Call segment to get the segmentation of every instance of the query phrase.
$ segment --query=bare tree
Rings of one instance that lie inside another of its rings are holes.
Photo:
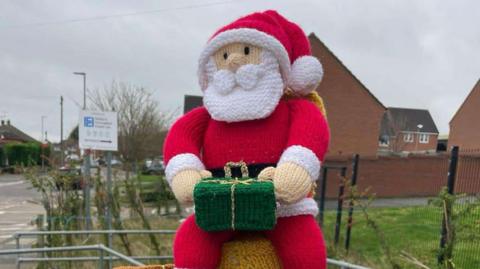
[[[153,98],[152,93],[143,87],[122,82],[117,82],[113,81],[110,86],[105,87],[101,90],[98,89],[93,92],[91,100],[96,109],[107,111],[118,111],[119,151],[124,162],[134,166],[126,167],[127,170],[136,169],[135,166],[138,161],[148,157],[157,156],[161,154],[163,141],[168,127],[175,115],[174,111],[166,112],[160,111],[158,102]]]

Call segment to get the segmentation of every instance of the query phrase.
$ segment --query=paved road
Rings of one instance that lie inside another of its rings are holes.
[[[36,215],[44,213],[42,206],[38,203],[40,199],[40,195],[33,189],[29,189],[30,185],[21,175],[13,175],[5,174],[0,176],[0,249],[8,249],[15,248],[15,242],[10,240],[13,233],[17,231],[22,231],[35,229],[35,226],[30,222]],[[7,263],[11,263],[13,257],[0,257],[0,268],[7,268]],[[21,243],[26,244],[32,243],[26,240]]]

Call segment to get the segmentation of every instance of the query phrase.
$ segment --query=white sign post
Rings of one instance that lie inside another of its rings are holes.
[[[112,171],[111,167],[112,151],[118,151],[118,131],[117,112],[89,111],[83,110],[85,111],[80,111],[79,124],[79,148],[86,150],[101,150],[106,151],[107,169],[107,182],[108,200],[106,213],[105,217],[107,221],[108,229],[112,231],[112,215],[111,211],[113,198],[112,195]],[[90,211],[90,185],[89,180],[90,168],[90,164],[89,154],[86,154],[87,161],[85,167],[85,173],[87,180],[85,191],[86,210],[87,227],[89,227]],[[112,249],[112,234],[108,234],[108,247]],[[109,260],[109,268],[111,268],[111,260]]]
[[[117,112],[89,111],[84,110],[80,112],[79,129],[79,147],[82,149],[87,149],[111,151],[117,151],[118,149],[117,117]]]

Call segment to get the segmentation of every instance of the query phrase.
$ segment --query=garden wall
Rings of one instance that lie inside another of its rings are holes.
[[[377,197],[416,197],[433,196],[437,195],[441,188],[446,185],[448,169],[448,160],[449,156],[447,154],[438,156],[388,157],[383,156],[373,157],[360,157],[357,182],[360,190],[370,187],[370,193],[375,193]],[[327,198],[333,198],[337,196],[340,179],[338,170],[329,170],[327,180]],[[351,179],[351,173],[352,159],[329,159],[324,163],[328,166],[339,166],[344,165],[348,166],[347,179]],[[459,188],[458,191],[464,191],[468,191],[464,188]],[[480,192],[480,187],[479,187],[473,192]]]

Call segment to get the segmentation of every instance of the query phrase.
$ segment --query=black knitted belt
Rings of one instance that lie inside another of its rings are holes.
[[[247,165],[249,174],[249,177],[256,178],[261,171],[265,168],[271,166],[275,167],[277,165],[275,164],[270,164],[266,163],[268,164],[253,164]],[[225,177],[225,172],[223,167],[221,168],[208,169],[212,174],[213,177],[217,178],[221,178]],[[231,168],[232,173],[232,177],[238,177],[238,178],[242,177],[240,167],[235,167]]]

